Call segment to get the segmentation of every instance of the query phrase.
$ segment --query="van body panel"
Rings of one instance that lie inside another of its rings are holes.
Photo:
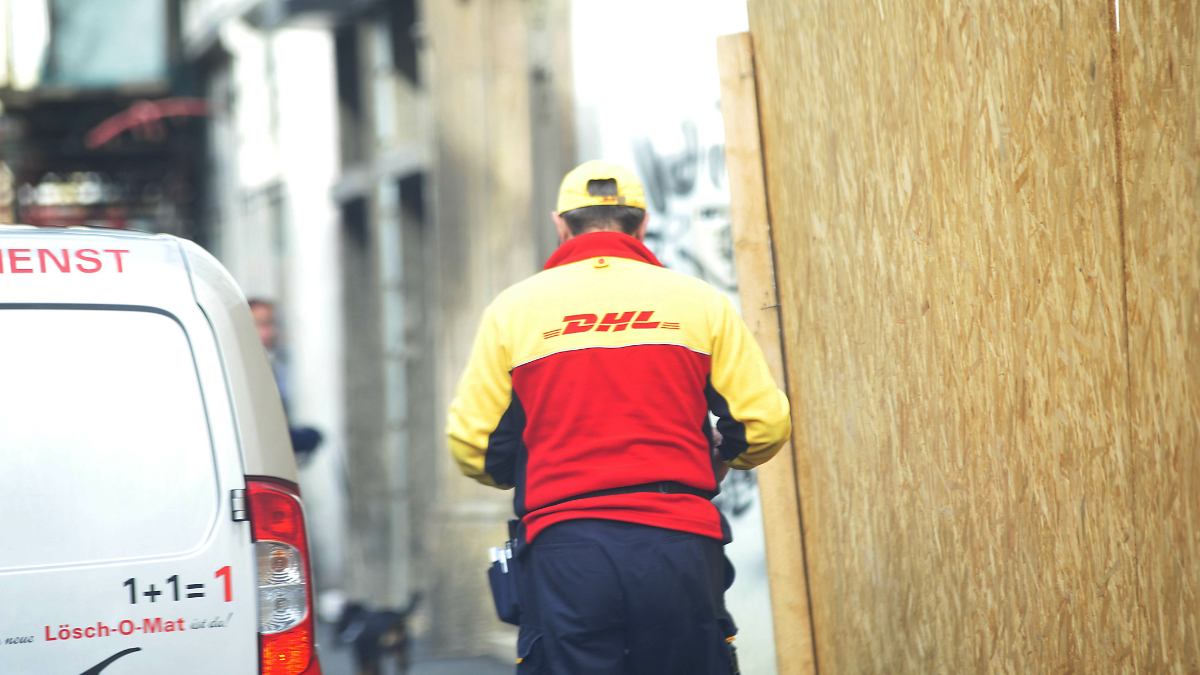
[[[242,445],[241,449],[246,474],[273,476],[297,482],[298,477],[285,415],[273,375],[242,293],[228,272],[205,250],[191,242],[177,240],[190,269],[196,301],[206,314],[217,337],[227,370],[231,398],[238,413],[236,417]]]
[[[233,521],[231,491],[245,489],[247,473],[295,481],[296,472],[285,421],[269,366],[241,294],[218,264],[169,236],[0,228],[0,365],[5,388],[45,399],[44,405],[9,398],[22,417],[0,417],[0,457],[20,457],[24,472],[0,474],[1,499],[0,550],[0,674],[81,674],[113,658],[103,674],[166,673],[251,675],[259,671],[257,575],[250,523]],[[22,335],[33,340],[39,331],[48,344],[21,348]],[[110,436],[129,429],[128,453]],[[124,467],[115,471],[96,458],[106,453]],[[99,426],[105,438],[89,437],[87,425]],[[27,520],[18,526],[4,525],[14,513]],[[158,408],[154,394],[170,400]],[[25,382],[8,380],[18,370]],[[145,420],[145,413],[171,419]],[[140,489],[141,481],[163,483]],[[56,363],[54,353],[71,355]],[[30,385],[39,376],[52,381]]]
[[[209,539],[216,524],[219,500],[214,450],[192,348],[181,324],[164,313],[125,309],[56,308],[52,305],[34,309],[0,308],[0,355],[4,355],[3,377],[9,386],[0,387],[0,437],[3,441],[4,470],[0,472],[0,512],[3,516],[0,571],[181,555],[197,550]],[[85,335],[90,349],[74,348]]]

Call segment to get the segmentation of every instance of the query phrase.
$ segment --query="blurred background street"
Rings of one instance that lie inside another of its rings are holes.
[[[427,643],[414,644],[411,664],[407,675],[510,675],[514,669],[510,662],[489,656],[455,658],[451,657],[435,657],[430,655]],[[323,623],[318,626],[318,640],[323,675],[354,675],[358,672],[352,649],[338,642],[332,625]],[[387,661],[382,672],[387,674],[399,672],[393,662]]]
[[[354,673],[350,648],[340,644],[334,627],[353,602],[371,611],[400,610],[419,597],[407,620],[416,674],[510,672],[517,630],[497,620],[486,585],[487,548],[504,541],[511,496],[462,479],[444,448],[444,413],[471,346],[480,311],[501,289],[536,272],[558,243],[549,217],[562,175],[584,159],[603,158],[633,167],[646,186],[651,218],[647,244],[667,266],[704,279],[737,301],[715,38],[749,28],[744,0],[0,0],[0,195],[0,220],[48,227],[85,226],[169,233],[199,242],[228,268],[251,300],[293,430],[312,538],[325,673]],[[736,534],[728,553],[739,571],[728,602],[741,628],[738,645],[744,673],[774,674],[775,656],[755,474],[732,472],[719,501]]]

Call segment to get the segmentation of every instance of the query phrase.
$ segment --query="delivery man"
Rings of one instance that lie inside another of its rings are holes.
[[[514,505],[525,531],[520,556],[521,623],[517,673],[677,675],[728,675],[733,669],[729,644],[736,631],[723,607],[728,578],[723,555],[723,520],[710,500],[717,488],[711,445],[710,410],[723,439],[716,452],[733,469],[749,469],[773,457],[790,433],[789,405],[771,378],[762,353],[728,299],[703,282],[664,268],[643,243],[648,221],[643,187],[631,172],[615,164],[592,160],[571,171],[562,181],[554,221],[562,243],[540,273],[503,291],[483,314],[475,346],[448,417],[450,448],[465,475],[500,489],[515,488]]]

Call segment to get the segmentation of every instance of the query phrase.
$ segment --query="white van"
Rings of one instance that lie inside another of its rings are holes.
[[[0,675],[123,675],[127,674],[318,675],[310,566],[296,469],[281,401],[244,297],[225,269],[200,247],[173,237],[74,229],[54,230],[0,225]]]

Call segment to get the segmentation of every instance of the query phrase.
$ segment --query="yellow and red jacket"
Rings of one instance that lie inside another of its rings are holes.
[[[734,469],[749,469],[773,457],[790,433],[789,405],[784,394],[776,388],[760,350],[728,299],[702,281],[663,268],[654,255],[633,237],[617,232],[594,232],[571,239],[556,251],[542,272],[503,291],[485,311],[472,354],[450,410],[447,429],[451,450],[465,475],[500,488],[516,487],[515,511],[524,518],[527,540],[532,541],[544,527],[573,518],[598,518],[631,522],[722,538],[719,515],[710,501],[696,495],[641,492],[595,496],[558,503],[584,493],[665,481],[679,483],[699,491],[715,491],[716,483],[711,461],[708,411],[717,416],[722,458]]]

